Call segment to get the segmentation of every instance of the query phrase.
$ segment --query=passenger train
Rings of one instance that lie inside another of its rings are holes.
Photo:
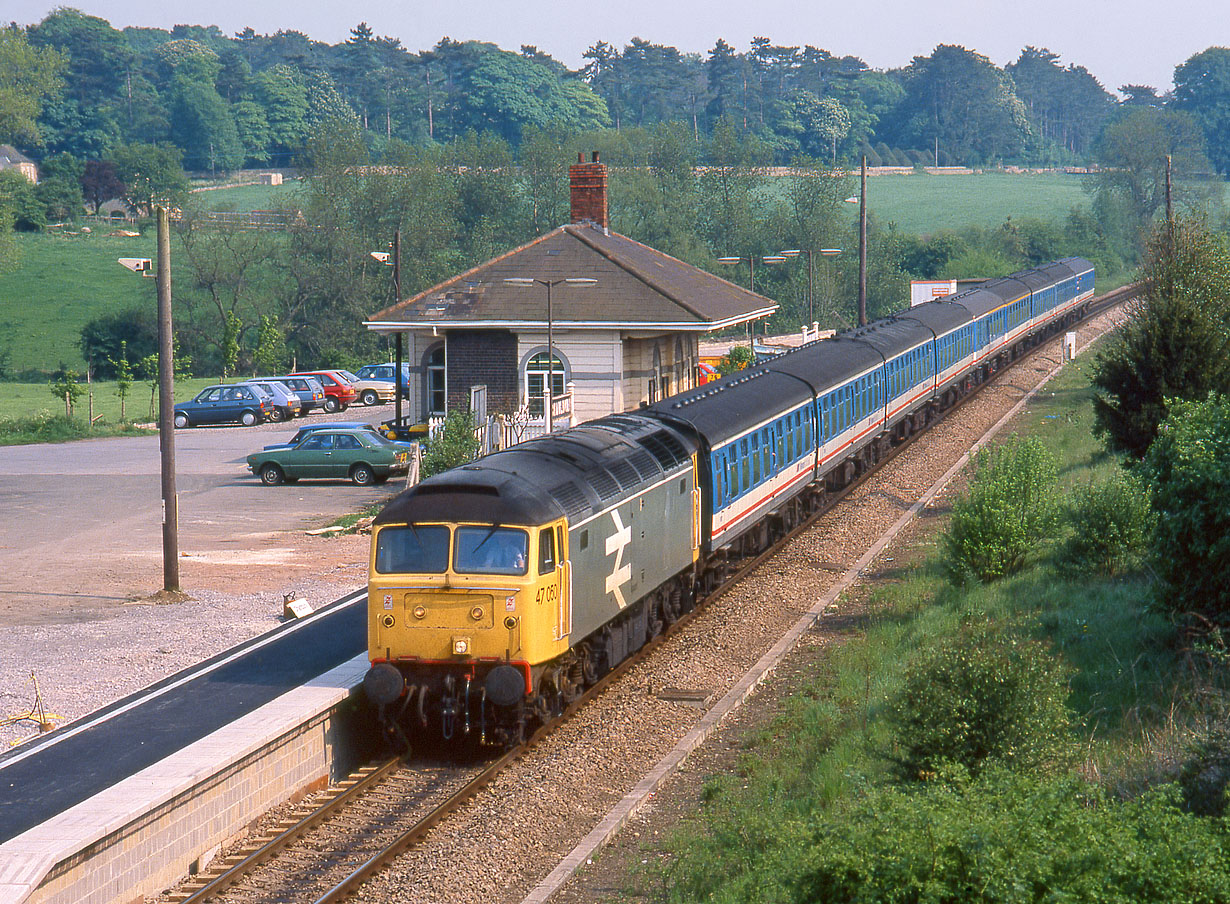
[[[402,745],[434,739],[451,744],[510,745],[550,718],[724,580],[742,559],[766,549],[822,506],[827,493],[840,489],[1004,364],[1082,316],[1094,292],[1094,267],[1086,260],[1070,258],[1008,276],[817,342],[630,413],[613,415],[529,441],[428,479],[394,498],[375,519],[369,567],[369,668],[363,686],[390,738]]]

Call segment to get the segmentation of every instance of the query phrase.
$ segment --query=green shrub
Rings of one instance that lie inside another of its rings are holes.
[[[1148,485],[1130,474],[1115,473],[1107,481],[1076,488],[1074,501],[1068,515],[1073,532],[1060,550],[1059,561],[1064,570],[1070,574],[1094,574],[1114,576],[1138,569],[1148,551],[1156,519],[1150,504]]]
[[[1038,642],[1011,637],[982,626],[968,629],[924,652],[906,671],[904,683],[890,703],[889,718],[895,733],[893,760],[898,776],[908,781],[964,772],[976,775],[989,760],[1025,769],[1042,769],[1058,761],[1065,746],[1071,716],[1066,704],[1068,693],[1066,675],[1058,660]]]
[[[1186,808],[1190,811],[1201,815],[1224,816],[1230,799],[1230,722],[1223,717],[1200,734],[1192,744],[1188,756],[1181,766],[1179,780]]]
[[[943,538],[946,566],[951,577],[960,584],[970,579],[990,581],[1015,572],[1023,566],[1029,553],[1051,529],[1057,520],[1058,508],[1054,493],[1057,478],[1054,457],[1037,438],[1021,439],[1015,438],[1000,446],[980,451],[976,459],[976,470],[966,495],[956,501],[952,517]]]
[[[1158,604],[1184,618],[1191,618],[1225,628],[1230,626],[1230,510],[1230,399],[1213,395],[1205,402],[1170,401],[1170,410],[1145,458],[1143,474],[1151,486],[1153,505],[1158,517],[1152,548],[1152,565],[1159,579]]]
[[[1145,902],[1222,902],[1230,900],[1230,840],[1225,821],[1198,818],[1182,811],[1173,784],[1126,803],[1115,803],[1094,787],[1076,778],[1048,779],[993,770],[978,780],[957,786],[931,785],[919,790],[888,787],[866,791],[849,804],[824,814],[813,835],[808,867],[796,884],[795,902],[913,902],[917,904],[949,904],[953,902],[1103,902],[1110,904]]]
[[[420,472],[421,480],[433,475],[472,461],[481,446],[474,434],[474,419],[468,408],[458,406],[451,409],[447,414],[443,425],[437,435],[426,442]]]

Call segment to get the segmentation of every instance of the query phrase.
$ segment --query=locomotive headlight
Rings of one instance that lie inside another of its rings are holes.
[[[467,655],[470,651],[470,639],[467,637],[454,637],[452,641],[452,651],[454,655]]]
[[[509,616],[504,619],[504,624],[507,629],[511,630],[515,628],[518,623],[518,619],[514,616]]]
[[[413,614],[416,619],[423,619],[426,615],[426,608],[420,605],[415,607]]]
[[[484,614],[483,610],[481,606],[475,606],[470,610],[470,615],[473,620],[478,621],[482,619]]]
[[[387,614],[382,617],[382,623],[385,628],[390,628],[394,627],[395,623],[395,619],[393,615]]]

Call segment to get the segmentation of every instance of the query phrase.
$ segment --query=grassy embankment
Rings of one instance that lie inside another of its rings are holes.
[[[640,894],[653,887],[655,900],[761,901],[878,900],[866,876],[877,871],[903,900],[941,901],[955,870],[969,875],[968,900],[1043,900],[1025,892],[1031,881],[1054,882],[1055,858],[1068,858],[1108,900],[1157,900],[1148,883],[1200,873],[1185,860],[1189,851],[1203,869],[1226,846],[1222,820],[1192,817],[1142,791],[1174,777],[1194,728],[1208,715],[1201,706],[1224,694],[1224,677],[1182,652],[1168,620],[1150,608],[1148,578],[1139,573],[1116,578],[1074,577],[1058,563],[1059,536],[1021,574],[992,585],[956,589],[944,575],[937,534],[897,554],[897,567],[874,576],[858,600],[866,608],[865,628],[825,654],[818,672],[786,703],[784,713],[748,740],[737,774],[714,777],[707,786],[703,811],[662,848],[641,851],[655,866],[628,865]],[[900,782],[892,763],[902,739],[895,737],[889,705],[919,653],[956,636],[971,623],[987,624],[1016,642],[1039,640],[1070,675],[1068,703],[1075,717],[1058,774],[1001,778],[941,788],[942,782]],[[1021,434],[1040,437],[1059,462],[1062,497],[1120,468],[1091,434],[1090,354],[1085,355],[1036,400],[1018,428]],[[1172,843],[1143,838],[1150,825],[1187,834]],[[929,889],[911,887],[921,874],[935,884]],[[846,898],[852,881],[864,897]],[[1142,885],[1123,898],[1122,888]]]

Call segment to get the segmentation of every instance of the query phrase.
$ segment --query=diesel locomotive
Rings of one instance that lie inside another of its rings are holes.
[[[430,738],[453,744],[510,745],[566,707],[594,682],[688,610],[694,600],[722,582],[743,558],[765,549],[824,505],[826,494],[844,486],[1013,357],[1082,316],[1095,288],[1093,266],[1086,260],[1070,258],[1018,273],[799,348],[735,374],[629,413],[613,415],[529,441],[426,480],[393,499],[374,520],[369,568],[369,668],[363,686],[386,732],[400,745]]]

